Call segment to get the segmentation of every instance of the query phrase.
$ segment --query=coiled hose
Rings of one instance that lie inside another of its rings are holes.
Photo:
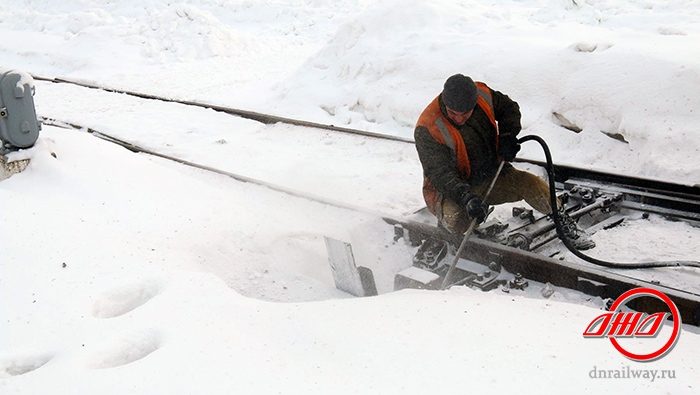
[[[700,267],[700,262],[694,261],[661,261],[639,262],[627,263],[613,262],[597,259],[589,256],[576,249],[563,231],[563,224],[557,209],[557,201],[554,180],[555,180],[554,169],[551,153],[546,143],[541,137],[533,135],[529,135],[523,137],[518,140],[519,144],[529,141],[535,141],[539,143],[545,153],[547,165],[546,170],[548,175],[548,179],[550,194],[550,204],[552,208],[552,216],[555,226],[557,234],[568,250],[578,257],[584,260],[597,265],[610,268],[623,269],[657,268],[662,267],[678,267],[682,266],[691,267]]]

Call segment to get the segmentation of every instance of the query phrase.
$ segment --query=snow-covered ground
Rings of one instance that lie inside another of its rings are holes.
[[[80,132],[45,126],[37,146],[23,154],[33,159],[26,171],[0,183],[0,393],[268,393],[571,392],[697,393],[699,330],[685,326],[677,347],[663,360],[637,365],[618,354],[608,342],[581,338],[582,331],[599,312],[603,301],[558,287],[548,300],[540,295],[542,284],[508,294],[458,289],[443,292],[391,291],[393,273],[409,265],[413,249],[392,240],[393,232],[375,213],[401,216],[421,207],[421,169],[412,145],[281,125],[265,125],[210,111],[59,84],[37,83],[37,113],[86,125],[158,151],[360,208],[352,210],[321,204],[129,151]],[[547,139],[558,162],[690,184],[700,184],[700,92],[700,4],[693,1],[365,1],[222,1],[41,1],[3,0],[0,13],[0,64],[40,75],[74,77],[117,87],[232,106],[410,137],[416,117],[451,73],[464,72],[517,99],[523,111],[524,134],[535,133]],[[700,258],[700,230],[653,218],[595,234],[598,254],[626,260]],[[381,297],[357,299],[335,289],[326,256],[323,235],[352,242],[358,262],[374,269]],[[625,369],[675,369],[676,379],[592,379],[591,369]],[[697,270],[674,271],[677,284],[698,289]],[[583,129],[577,134],[558,126],[552,113],[560,113]],[[538,147],[525,146],[520,156],[539,159]],[[600,132],[622,134],[627,144]]]

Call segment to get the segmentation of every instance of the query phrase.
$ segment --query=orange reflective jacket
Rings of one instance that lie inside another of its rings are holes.
[[[440,110],[439,96],[433,100],[423,112],[419,118],[416,126],[421,126],[427,129],[432,137],[439,143],[447,146],[454,152],[457,162],[457,167],[460,174],[466,179],[470,177],[471,171],[467,148],[459,131]],[[476,82],[477,92],[477,104],[485,113],[496,131],[496,148],[498,151],[498,129],[494,111],[491,91],[486,84],[480,82]],[[436,190],[427,177],[424,177],[423,190],[424,198],[429,209],[434,214],[436,214],[436,209],[440,199],[440,193]]]

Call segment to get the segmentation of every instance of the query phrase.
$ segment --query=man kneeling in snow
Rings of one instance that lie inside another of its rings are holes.
[[[415,143],[424,172],[423,194],[428,208],[437,218],[440,225],[453,233],[464,233],[472,219],[476,219],[477,223],[483,222],[487,214],[488,206],[524,200],[536,210],[544,214],[550,214],[549,187],[544,180],[530,173],[516,169],[509,163],[505,164],[486,202],[483,202],[484,195],[501,161],[512,162],[520,148],[516,135],[521,131],[519,105],[505,94],[491,89],[485,84],[457,73],[446,80],[443,91],[422,112],[415,129]],[[562,209],[566,235],[579,250],[593,248],[595,244]]]

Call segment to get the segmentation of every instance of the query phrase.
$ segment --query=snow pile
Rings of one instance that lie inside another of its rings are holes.
[[[394,231],[376,218],[295,198],[127,151],[79,132],[46,127],[39,144],[27,153],[33,160],[25,172],[0,183],[2,203],[0,237],[4,244],[0,273],[0,300],[12,302],[3,304],[0,351],[0,387],[3,393],[41,393],[58,388],[74,393],[229,393],[233,391],[264,393],[324,393],[457,391],[468,381],[479,391],[511,391],[535,388],[554,391],[573,386],[582,392],[604,388],[622,391],[692,393],[695,386],[694,352],[700,344],[695,330],[687,326],[676,349],[668,356],[643,368],[676,370],[677,380],[591,380],[591,369],[625,369],[628,363],[607,342],[583,339],[580,332],[599,312],[603,301],[567,290],[533,283],[526,293],[514,290],[509,294],[460,289],[443,292],[406,291],[367,299],[337,300],[348,296],[334,289],[323,246],[322,235],[353,241],[358,262],[374,269],[380,292],[390,291],[392,274],[409,264],[412,250],[390,241]],[[315,303],[269,303],[257,299],[292,301],[319,300]],[[546,301],[537,295],[545,288],[555,292]],[[505,381],[503,366],[509,366]]]
[[[47,4],[36,4],[32,7],[11,6],[5,9],[4,25],[13,30],[29,30],[30,37],[40,36],[52,39],[53,48],[40,46],[26,48],[29,52],[28,61],[43,57],[59,57],[55,63],[63,73],[79,70],[89,72],[95,62],[102,70],[106,69],[117,72],[135,62],[162,63],[206,58],[234,53],[236,45],[243,45],[245,40],[237,36],[219,21],[212,13],[180,3],[166,5],[150,1],[140,6],[124,7],[118,3],[88,2],[65,2],[63,6],[54,8]],[[81,54],[67,59],[66,54]]]
[[[75,122],[141,145],[159,152],[278,185],[372,212],[398,217],[421,208],[424,203],[420,188],[422,170],[416,159],[415,149],[412,145],[390,141],[362,138],[355,136],[281,124],[268,125],[200,108],[137,98],[62,84],[39,83],[38,106],[42,115]]]
[[[445,77],[461,71],[509,95],[521,104],[525,132],[540,134],[551,143],[557,162],[649,177],[667,178],[694,185],[700,177],[700,166],[693,159],[700,150],[696,127],[700,122],[700,100],[694,88],[700,83],[700,50],[696,44],[700,30],[700,4],[692,1],[506,1],[497,3],[474,1],[309,2],[297,1],[286,3],[211,0],[192,2],[115,2],[81,1],[54,3],[8,0],[0,13],[0,31],[6,38],[0,46],[0,53],[8,64],[37,73],[92,79],[108,84],[180,97],[195,98],[283,115],[401,135],[410,136],[418,114],[440,90]],[[561,128],[552,114],[556,111],[582,130],[578,135]],[[537,147],[526,146],[522,157],[542,158]]]
[[[4,7],[3,25],[8,29],[41,33],[43,35],[61,37],[64,42],[63,49],[71,53],[90,47],[101,52],[84,52],[87,61],[102,58],[106,51],[120,55],[131,53],[131,57],[112,59],[114,69],[124,66],[128,69],[139,64],[130,64],[139,58],[154,63],[169,63],[203,59],[219,56],[231,56],[248,50],[248,45],[256,38],[251,34],[246,34],[245,29],[235,29],[236,12],[251,6],[243,2],[209,1],[191,5],[185,2],[165,2],[154,0],[136,2],[108,2],[94,1],[64,2],[58,7],[47,2],[33,3],[23,8],[20,2]],[[246,23],[256,23],[254,19]]]
[[[279,81],[322,45],[332,33],[336,24],[363,6],[355,1],[306,1],[298,0],[281,3],[274,2],[209,0],[168,2],[159,0],[106,2],[98,0],[67,1],[63,2],[4,0],[0,12],[0,33],[5,39],[0,45],[4,65],[28,70],[34,73],[89,79],[133,89],[185,97],[193,95],[215,101],[227,97],[232,102],[244,106],[265,87]]]
[[[45,126],[37,146],[18,155],[32,160],[26,171],[0,183],[0,393],[259,393],[458,392],[468,387],[479,392],[592,392],[596,391],[697,393],[696,351],[700,341],[696,328],[686,327],[672,354],[643,368],[676,370],[676,380],[597,380],[590,377],[591,369],[624,369],[628,362],[605,341],[583,340],[581,333],[603,304],[599,299],[542,284],[508,294],[457,289],[444,292],[405,291],[359,300],[335,289],[323,241],[325,235],[352,243],[357,263],[372,268],[381,294],[391,292],[394,273],[409,266],[414,248],[393,241],[393,231],[376,212],[402,215],[422,206],[420,166],[413,146],[284,125],[265,125],[206,110],[58,84],[37,83],[37,113],[90,126],[162,152],[360,208],[355,211],[292,196],[126,150],[80,132]],[[693,183],[698,181],[697,94],[699,5],[690,1],[618,1],[390,2],[295,0],[289,2],[201,0],[184,2],[75,0],[66,2],[4,0],[0,12],[0,54],[4,66],[35,73],[90,79],[130,89],[203,100],[410,136],[415,118],[451,73],[466,72],[521,102],[526,129],[548,138],[559,161]],[[594,235],[616,243],[601,243],[600,253],[628,257],[630,236],[648,244],[634,253],[686,259],[697,251],[698,229],[653,217]],[[671,280],[683,287],[698,287],[693,269],[678,269]],[[560,128],[551,114],[555,111],[583,130],[577,134]],[[653,238],[667,232],[684,237],[685,248],[675,248],[671,237]],[[525,155],[539,157],[534,148],[525,147]]]
[[[366,216],[294,198],[130,152],[81,133],[46,127],[40,144],[31,151],[32,165],[23,173],[0,184],[3,203],[2,220],[3,259],[0,263],[0,297],[3,302],[0,365],[0,389],[3,394],[60,392],[75,393],[264,393],[451,392],[463,388],[465,380],[481,391],[587,389],[693,392],[693,359],[700,338],[687,330],[671,356],[646,366],[652,369],[678,369],[677,380],[595,381],[588,376],[594,367],[616,369],[626,364],[607,342],[582,339],[581,329],[599,312],[600,299],[587,304],[578,293],[557,288],[548,301],[515,291],[509,294],[457,289],[446,292],[405,291],[376,298],[340,300],[344,295],[333,288],[324,254],[316,249],[322,234],[351,239],[348,229],[362,233],[380,251],[392,230]],[[332,299],[313,303],[271,303],[245,297],[239,293],[262,298]],[[383,256],[375,251],[357,259]]]
[[[440,90],[445,77],[461,71],[509,95],[522,105],[524,133],[538,133],[549,141],[559,162],[582,166],[592,164],[597,168],[650,177],[669,178],[692,184],[700,180],[700,167],[694,159],[700,151],[696,125],[700,124],[700,98],[696,88],[700,82],[700,48],[694,44],[700,37],[700,4],[689,2],[576,2],[499,2],[497,6],[482,2],[430,2],[414,0],[378,4],[340,28],[336,36],[291,79],[280,84],[280,99],[302,116],[375,130],[386,130],[409,137],[419,113]],[[557,125],[553,112],[560,113],[584,131],[575,135]],[[526,147],[525,157],[542,158],[538,148]],[[608,135],[625,139],[628,144],[612,139]]]

